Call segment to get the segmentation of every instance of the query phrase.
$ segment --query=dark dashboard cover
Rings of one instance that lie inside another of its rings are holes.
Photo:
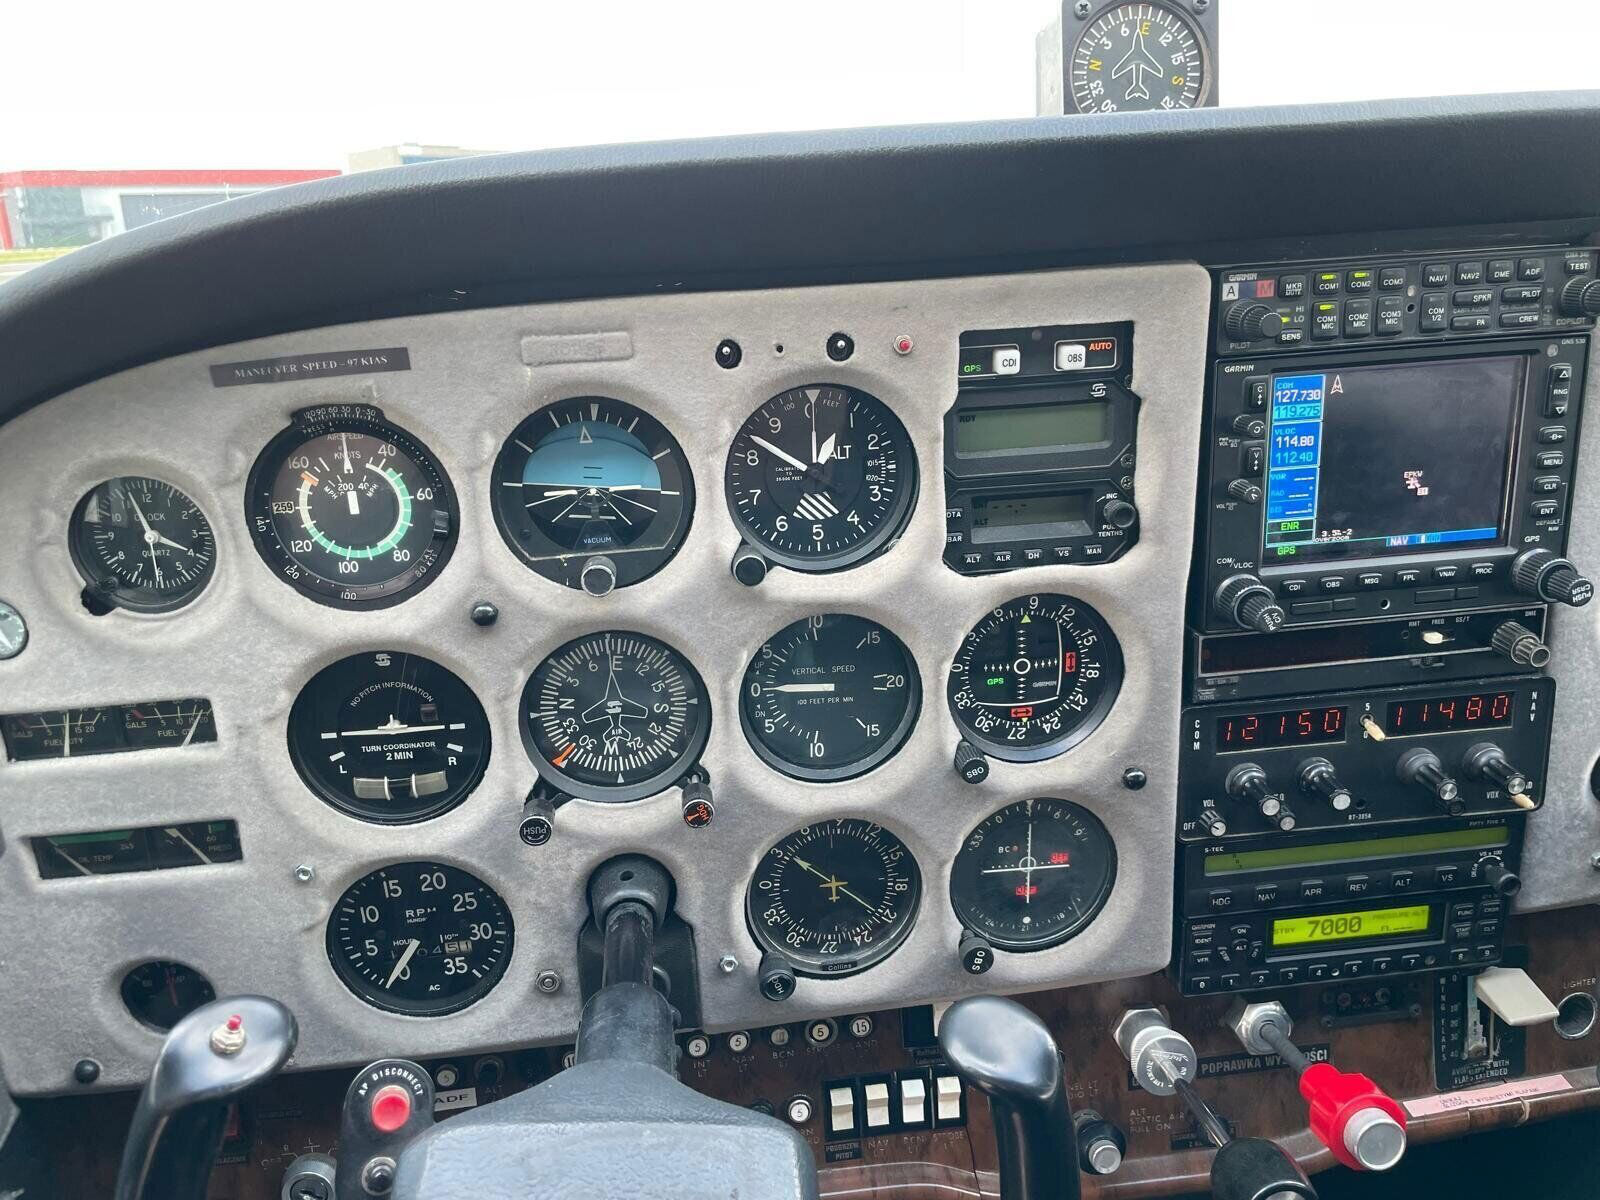
[[[0,422],[62,390],[149,360],[245,338],[373,317],[545,299],[976,273],[1173,257],[1210,259],[1247,245],[1289,258],[1325,239],[1397,231],[1568,224],[1567,237],[1587,235],[1600,219],[1600,91],[1288,107],[1043,118],[542,151],[420,164],[278,188],[162,221],[74,252],[0,287]]]

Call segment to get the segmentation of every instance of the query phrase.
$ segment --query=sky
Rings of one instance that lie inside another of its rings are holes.
[[[413,142],[508,150],[748,132],[1032,116],[1034,109],[1034,37],[1056,10],[1052,0],[555,0],[370,3],[366,0],[206,0],[80,0],[71,7],[82,37],[5,47],[0,124],[0,170],[151,168],[342,168],[350,150]],[[1216,0],[1220,22],[1220,100],[1226,106],[1480,92],[1600,87],[1600,1],[1578,0]]]

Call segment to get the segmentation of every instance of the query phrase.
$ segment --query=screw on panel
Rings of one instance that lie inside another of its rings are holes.
[[[1592,869],[1600,871],[1600,852],[1593,852],[1590,857],[1590,864]]]
[[[486,600],[480,600],[474,604],[470,611],[471,621],[481,627],[487,627],[493,625],[498,619],[499,611],[496,605]]]
[[[732,954],[724,954],[719,961],[719,968],[725,974],[732,974],[738,969],[739,963],[737,958]]]
[[[315,876],[315,872],[314,867],[308,864],[298,864],[293,871],[293,875],[296,881],[303,884],[311,882]]]
[[[1204,13],[1210,8],[1210,0],[1193,0],[1192,7],[1196,13]]]
[[[1074,15],[1080,19],[1086,19],[1090,14],[1092,7],[1089,0],[1077,0],[1074,6]]]
[[[536,986],[540,992],[548,995],[553,994],[559,990],[562,984],[562,978],[558,972],[548,969],[539,972],[536,978]]]
[[[1130,790],[1139,790],[1146,786],[1148,779],[1146,772],[1142,769],[1135,767],[1129,767],[1123,772],[1122,780],[1124,787]]]
[[[87,1085],[97,1081],[101,1073],[101,1066],[96,1060],[85,1058],[79,1060],[73,1067],[73,1078],[77,1083]]]

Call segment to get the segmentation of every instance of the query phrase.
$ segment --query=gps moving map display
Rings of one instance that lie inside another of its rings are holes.
[[[1272,377],[1264,542],[1266,559],[1402,553],[1426,547],[1485,545],[1501,541],[1515,420],[1525,367],[1521,356],[1505,356],[1305,371]]]

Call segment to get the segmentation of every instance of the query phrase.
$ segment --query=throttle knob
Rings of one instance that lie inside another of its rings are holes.
[[[1430,793],[1443,811],[1452,816],[1460,815],[1465,808],[1457,782],[1445,773],[1438,756],[1426,748],[1419,747],[1406,752],[1396,763],[1396,774],[1402,783],[1418,787]]]
[[[1231,306],[1224,318],[1224,329],[1233,341],[1245,341],[1275,338],[1284,327],[1284,321],[1281,315],[1268,305],[1249,302],[1240,302]]]
[[[1273,592],[1256,576],[1241,572],[1226,579],[1219,586],[1213,600],[1214,610],[1225,619],[1233,622],[1244,628],[1266,633],[1278,631],[1285,619],[1285,613],[1279,605]]]
[[[1560,294],[1560,305],[1563,315],[1574,317],[1600,317],[1600,279],[1579,279],[1570,280],[1563,288]]]
[[[1592,582],[1580,574],[1572,562],[1549,551],[1536,549],[1523,552],[1512,562],[1511,581],[1520,591],[1548,602],[1559,602],[1575,607],[1586,605],[1593,597],[1594,588]]]
[[[1515,621],[1505,621],[1495,629],[1491,639],[1491,647],[1519,666],[1541,668],[1547,665],[1551,656],[1548,646],[1532,631]]]
[[[1332,763],[1325,758],[1319,756],[1306,759],[1300,765],[1297,773],[1301,788],[1309,794],[1324,799],[1335,811],[1344,812],[1350,808],[1353,802],[1352,794],[1339,781]]]

